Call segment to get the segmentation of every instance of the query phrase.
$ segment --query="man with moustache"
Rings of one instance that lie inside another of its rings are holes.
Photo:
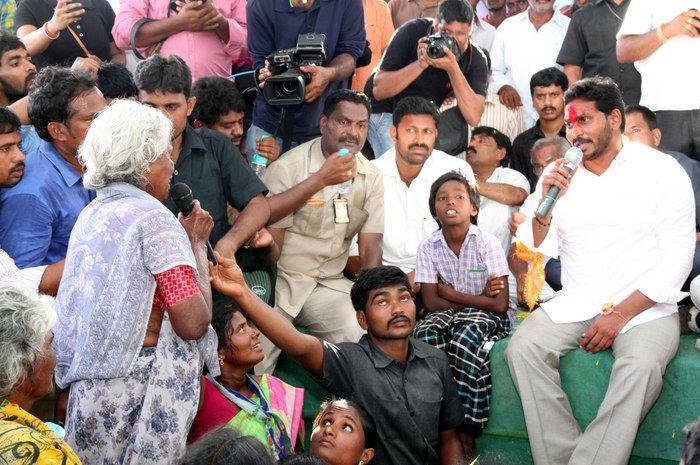
[[[451,171],[458,171],[471,182],[475,181],[474,175],[468,163],[434,148],[438,134],[437,129],[438,111],[435,105],[422,97],[407,97],[398,102],[393,113],[393,125],[390,133],[395,145],[380,158],[370,161],[382,173],[384,188],[385,221],[381,247],[383,264],[396,266],[406,273],[413,284],[414,280],[417,248],[421,241],[431,233],[438,229],[438,225],[430,213],[428,201],[431,185],[440,176]],[[356,262],[357,251],[354,243],[350,253],[351,259]],[[355,262],[352,268],[359,269]]]
[[[485,0],[484,2],[488,10],[488,14],[481,19],[496,28],[498,28],[503,21],[508,17],[506,9],[506,0]]]
[[[351,297],[357,320],[367,333],[357,343],[349,342],[334,344],[300,332],[285,318],[262,302],[245,284],[239,268],[234,261],[224,259],[212,271],[212,284],[215,289],[235,299],[243,311],[258,329],[286,353],[294,357],[335,396],[352,399],[365,409],[376,423],[378,437],[374,462],[385,465],[456,465],[463,462],[465,454],[458,432],[464,422],[464,411],[457,395],[456,385],[445,352],[411,337],[416,320],[416,310],[407,276],[395,266],[380,266],[364,271],[352,287]]]
[[[676,160],[652,148],[622,138],[625,123],[624,106],[618,86],[609,78],[593,77],[576,82],[565,94],[567,136],[583,153],[583,161],[572,174],[563,167],[564,159],[559,159],[544,172],[535,192],[541,200],[554,185],[562,190],[556,204],[546,217],[530,214],[518,230],[519,240],[548,257],[561,257],[562,289],[528,316],[513,335],[504,356],[522,401],[534,464],[587,464],[627,465],[639,424],[660,394],[664,370],[677,351],[679,340],[677,302],[685,296],[680,290],[692,266],[695,243],[695,209],[691,181]],[[559,359],[577,346],[593,354],[611,348],[615,358],[606,395],[592,422],[582,431],[575,419],[558,374]]]
[[[0,35],[0,106],[9,106],[27,95],[30,87],[36,76],[36,69],[25,46],[15,35]],[[40,140],[32,125],[22,125],[19,130],[22,139],[21,148],[24,153],[29,153],[38,147]]]
[[[483,112],[487,83],[487,67],[486,58],[478,46],[474,46],[471,37],[473,33],[475,14],[468,0],[440,0],[435,18],[421,18],[410,21],[398,28],[387,48],[374,77],[368,81],[367,87],[372,98],[372,114],[368,136],[376,157],[380,157],[394,145],[389,133],[392,125],[392,112],[399,100],[408,96],[422,96],[440,107],[450,95],[454,95],[459,114],[469,125],[477,125]],[[445,47],[445,55],[439,58],[430,58],[427,54],[427,34],[445,33],[452,37],[459,46],[458,57]]]
[[[269,230],[281,252],[277,265],[278,271],[275,293],[276,311],[295,324],[307,327],[313,335],[333,343],[359,340],[363,332],[356,320],[349,294],[352,283],[343,276],[352,237],[358,235],[359,253],[362,269],[381,265],[382,255],[381,244],[384,225],[383,185],[381,174],[360,152],[366,140],[370,109],[369,99],[363,94],[352,90],[340,90],[330,94],[325,103],[319,127],[322,135],[287,152],[267,168],[263,179],[271,194],[269,199],[273,218],[277,217],[281,197],[296,197],[296,203],[282,218],[269,226]],[[309,185],[327,166],[340,159],[354,161],[346,170],[351,177],[347,188],[335,185],[341,181],[320,186],[308,195],[300,193],[305,185]],[[257,372],[273,372],[280,350],[268,340],[261,339],[266,356],[264,361],[256,366]]]
[[[523,202],[530,192],[530,186],[526,178],[519,172],[507,167],[510,155],[511,145],[508,137],[496,129],[488,127],[478,127],[473,129],[471,138],[466,153],[466,157],[476,177],[480,199],[479,211],[477,224],[481,229],[494,235],[499,241],[505,253],[510,249],[511,235],[508,224],[511,215]]]
[[[535,110],[528,85],[532,76],[541,69],[557,65],[556,61],[569,24],[570,19],[554,9],[554,0],[528,0],[529,7],[526,11],[505,20],[498,29],[491,53],[492,69],[491,90],[498,93],[501,103],[512,109],[520,109],[524,122],[524,127],[529,128],[535,123],[537,114]]]
[[[523,12],[527,9],[528,5],[528,0],[506,0],[506,11],[507,17],[511,17]]]
[[[0,107],[0,190],[8,189],[19,183],[24,173],[26,159],[19,146],[21,140],[20,131],[20,123],[16,115],[7,108]],[[23,288],[30,292],[39,292],[55,295],[63,271],[63,260],[48,266],[39,266],[20,270],[6,252],[0,248],[0,285],[7,284]]]
[[[34,86],[28,95],[28,114],[42,142],[37,149],[27,154],[26,173],[17,185],[0,193],[0,241],[8,254],[12,257],[20,268],[51,264],[61,260],[65,257],[71,232],[79,214],[94,197],[94,192],[84,188],[82,181],[82,166],[78,159],[78,149],[83,140],[92,121],[106,104],[94,77],[87,73],[60,67],[45,67],[37,75]]]
[[[530,91],[535,109],[539,117],[534,126],[517,136],[513,142],[513,150],[510,163],[510,167],[525,175],[533,191],[538,178],[534,173],[531,158],[531,150],[536,141],[548,137],[565,136],[564,113],[564,94],[569,84],[566,76],[561,70],[552,67],[541,70],[534,74],[530,80]]]

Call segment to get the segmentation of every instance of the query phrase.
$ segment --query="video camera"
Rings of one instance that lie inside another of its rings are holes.
[[[279,106],[291,106],[303,103],[305,96],[305,87],[310,82],[311,76],[301,71],[300,67],[313,65],[322,66],[326,59],[325,44],[326,35],[322,34],[309,33],[299,35],[296,47],[275,52],[267,57],[268,67],[272,75],[265,80],[263,94],[269,104]]]
[[[435,59],[444,57],[445,53],[443,49],[443,46],[447,47],[455,56],[458,60],[462,53],[462,51],[458,43],[448,33],[441,31],[427,36],[427,46],[426,53],[429,58]]]

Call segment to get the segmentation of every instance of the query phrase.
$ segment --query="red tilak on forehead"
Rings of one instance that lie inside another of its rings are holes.
[[[568,115],[567,120],[572,123],[575,123],[577,120],[578,114],[574,107],[570,106],[568,109]]]

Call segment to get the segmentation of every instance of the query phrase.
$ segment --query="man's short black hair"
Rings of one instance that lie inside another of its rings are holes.
[[[139,94],[131,72],[123,65],[117,62],[104,62],[98,67],[97,78],[97,83],[98,87],[106,99],[121,99],[136,98]]]
[[[478,192],[462,174],[456,171],[451,171],[440,176],[431,186],[429,197],[429,208],[432,216],[441,228],[441,224],[437,219],[436,208],[435,204],[438,190],[446,183],[450,181],[455,181],[465,185],[470,202],[477,210],[477,215],[472,216],[470,219],[472,224],[477,225],[478,211],[480,207],[480,198]]]
[[[235,83],[223,77],[215,76],[209,76],[198,79],[194,84],[192,88],[192,95],[197,99],[191,117],[192,122],[196,119],[208,126],[216,124],[221,118],[231,111],[240,113],[244,113],[246,109],[246,104],[242,96]]]
[[[594,103],[597,110],[603,112],[607,117],[616,109],[620,111],[621,115],[621,122],[620,131],[624,132],[625,124],[625,115],[624,104],[620,90],[616,83],[609,77],[594,76],[580,80],[575,83],[565,92],[564,99],[565,104],[569,104],[573,99],[580,99]]]
[[[20,39],[13,35],[12,34],[0,34],[0,61],[5,53],[12,50],[21,49],[26,49],[26,47]]]
[[[474,20],[475,15],[471,4],[466,0],[443,0],[438,4],[437,11],[437,20],[440,22],[451,23],[456,21],[462,23],[466,23],[471,24]]]
[[[398,285],[404,285],[407,289],[411,290],[411,285],[406,274],[402,270],[395,266],[378,266],[363,271],[353,285],[351,291],[351,301],[356,311],[365,311],[367,305],[370,292],[380,288]]]
[[[48,130],[48,123],[57,122],[65,123],[72,115],[70,108],[70,103],[82,94],[96,87],[98,82],[88,71],[74,71],[68,68],[55,66],[49,66],[41,69],[35,79],[33,87],[28,96],[28,114],[39,136],[44,140],[51,142],[52,140]]]
[[[400,100],[396,105],[393,111],[393,125],[398,128],[400,122],[403,117],[407,115],[427,115],[432,117],[437,127],[439,116],[438,107],[433,103],[422,97],[414,96],[409,96]]]
[[[534,95],[535,87],[547,87],[553,85],[559,86],[564,93],[568,87],[568,79],[562,71],[555,67],[550,67],[541,70],[532,75],[530,82],[530,89],[531,95]]]
[[[504,167],[507,167],[510,159],[512,147],[510,140],[506,135],[494,128],[486,126],[480,126],[473,129],[472,132],[471,137],[478,135],[485,135],[494,139],[496,144],[499,149],[505,149],[506,153],[500,164]]]
[[[0,134],[7,134],[19,130],[20,124],[18,117],[11,110],[6,107],[0,107]]]
[[[188,99],[191,94],[191,87],[192,75],[189,68],[182,58],[174,55],[165,56],[156,54],[140,62],[137,67],[135,73],[135,81],[138,89],[150,93],[157,91],[165,93],[182,94]]]
[[[371,105],[368,97],[363,93],[355,90],[347,89],[340,89],[330,94],[326,100],[324,106],[323,113],[328,119],[340,102],[348,102],[365,106],[369,115],[371,115]]]
[[[624,114],[627,115],[637,113],[641,114],[646,123],[650,130],[653,130],[658,128],[657,118],[654,112],[647,107],[642,105],[628,105],[625,109]]]

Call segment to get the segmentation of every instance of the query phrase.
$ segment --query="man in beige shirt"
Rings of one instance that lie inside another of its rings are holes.
[[[349,90],[340,90],[327,99],[320,123],[321,137],[292,149],[267,168],[264,181],[273,196],[290,190],[318,172],[329,158],[343,156],[343,148],[349,152],[346,156],[355,158],[355,174],[348,192],[343,192],[342,185],[330,185],[315,193],[302,206],[270,226],[270,231],[281,250],[276,287],[276,310],[297,325],[307,327],[313,335],[333,343],[359,340],[363,332],[357,322],[349,294],[352,283],[343,276],[353,235],[358,234],[360,260],[363,268],[381,265],[381,242],[384,224],[383,185],[382,174],[359,152],[366,140],[369,117],[369,102],[364,94]],[[255,369],[260,373],[273,371],[280,351],[265,338],[260,337],[266,357]]]

